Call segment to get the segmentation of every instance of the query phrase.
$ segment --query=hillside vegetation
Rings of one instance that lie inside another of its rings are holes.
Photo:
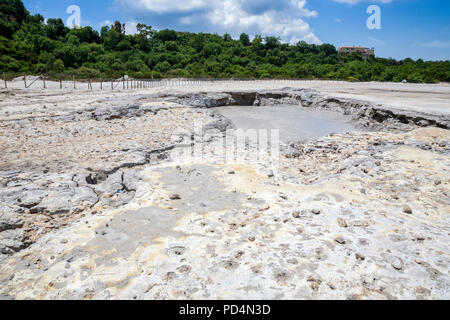
[[[49,19],[45,22],[42,15],[30,15],[20,0],[0,0],[0,72],[5,72],[10,77],[21,74],[46,74],[55,78],[68,78],[74,75],[79,78],[101,78],[120,77],[125,74],[138,78],[181,77],[234,78],[285,78],[308,79],[336,79],[360,81],[401,81],[405,79],[410,82],[450,82],[450,61],[428,62],[409,59],[398,61],[393,59],[375,58],[364,62],[360,54],[339,56],[335,47],[330,44],[317,45],[300,42],[295,45],[281,43],[278,38],[257,36],[251,40],[247,34],[242,34],[238,40],[234,40],[230,35],[178,32],[171,30],[156,30],[144,24],[138,24],[136,35],[126,35],[125,30],[126,26],[118,22],[111,26],[104,26],[99,33],[91,27],[67,29],[61,19]]]

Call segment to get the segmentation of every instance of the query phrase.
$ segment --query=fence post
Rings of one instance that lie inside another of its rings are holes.
[[[100,81],[100,89],[103,90],[103,85],[102,84],[103,80],[101,78]]]
[[[62,80],[60,79],[59,83],[60,81],[60,89],[62,89]]]
[[[111,89],[114,90],[113,84],[113,80],[111,80]]]
[[[5,89],[7,89],[7,84],[6,75],[4,72],[3,75],[4,81]]]
[[[26,77],[26,76],[25,74],[23,79],[24,81],[25,88],[27,88]]]
[[[43,86],[45,90],[46,88],[46,84],[45,79],[43,75],[41,75],[41,78],[43,82]]]
[[[73,88],[76,89],[75,75],[73,75]]]

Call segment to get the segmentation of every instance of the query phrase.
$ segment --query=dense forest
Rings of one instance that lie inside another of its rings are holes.
[[[340,55],[332,44],[313,45],[302,42],[292,45],[281,42],[279,38],[257,36],[252,39],[246,34],[242,34],[239,39],[233,39],[230,35],[178,32],[171,30],[155,30],[150,26],[138,23],[136,35],[126,35],[126,25],[117,22],[111,26],[105,26],[99,32],[90,27],[68,29],[61,19],[49,19],[45,21],[42,15],[30,15],[20,0],[0,0],[0,72],[5,73],[10,77],[22,74],[46,74],[54,78],[68,78],[74,75],[79,78],[118,78],[125,74],[138,78],[183,77],[230,78],[285,78],[308,79],[337,79],[357,81],[401,81],[405,79],[410,82],[450,82],[450,61],[426,62],[420,59],[416,61],[408,58],[401,61],[377,57],[365,62],[360,54]]]

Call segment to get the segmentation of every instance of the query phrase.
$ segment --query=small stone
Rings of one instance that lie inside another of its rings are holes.
[[[61,239],[61,244],[67,244],[68,242],[68,240],[67,239],[63,239],[62,241]]]
[[[366,260],[365,259],[365,256],[361,255],[363,254],[356,253],[355,256],[356,259],[362,261]]]
[[[347,222],[345,222],[347,221],[341,218],[338,218],[337,221],[339,226],[343,228],[347,228],[348,226]]]
[[[187,273],[191,271],[191,266],[187,265],[182,265],[184,266],[181,266],[178,268],[177,269],[178,272],[183,273]]]
[[[233,170],[231,170],[229,171],[228,172],[229,175],[234,175],[235,173],[235,171]]]
[[[377,166],[381,166],[381,162],[380,161],[376,161],[375,164]]]
[[[251,236],[247,239],[251,242],[253,242],[257,239],[253,236]]]
[[[292,212],[292,214],[293,218],[299,218],[300,214],[300,211],[296,211]]]
[[[442,181],[440,180],[435,180],[434,184],[437,185],[435,186],[441,185]]]
[[[398,270],[402,270],[403,268],[403,263],[401,259],[396,257],[392,260],[391,264],[394,269]]]
[[[311,289],[316,292],[318,291],[320,286],[322,282],[322,280],[318,279],[314,279],[313,277],[309,276],[308,275],[307,280],[310,284]]]
[[[179,194],[173,193],[175,194],[171,194],[169,197],[170,200],[180,200],[181,198]]]
[[[286,200],[288,200],[288,198],[285,194],[281,194],[279,195],[281,199]]]
[[[335,238],[334,241],[342,245],[346,243],[345,239],[341,236],[339,236]]]
[[[403,212],[407,214],[411,214],[413,213],[412,209],[409,205],[405,204],[403,207]]]
[[[303,233],[304,232],[304,228],[300,226],[300,227],[297,228],[297,232],[299,233]]]
[[[263,206],[262,209],[261,207],[259,211],[266,211],[270,209],[270,206],[268,205]]]
[[[314,215],[320,215],[321,214],[321,210],[319,209],[313,209],[312,212]]]
[[[431,292],[430,290],[423,287],[417,287],[415,290],[416,294],[422,295],[424,296],[428,296],[432,293]]]
[[[272,170],[268,170],[270,171],[267,171],[267,177],[271,178],[274,177],[274,172]]]

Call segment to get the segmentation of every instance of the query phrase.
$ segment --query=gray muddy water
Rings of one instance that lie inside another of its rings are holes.
[[[279,105],[275,106],[230,106],[213,108],[214,110],[231,120],[235,124],[237,128],[246,130],[251,129],[280,129],[280,139],[282,142],[295,141],[306,141],[329,135],[333,133],[342,133],[351,131],[357,128],[351,122],[351,118],[335,111],[321,110],[316,110],[293,105]]]

